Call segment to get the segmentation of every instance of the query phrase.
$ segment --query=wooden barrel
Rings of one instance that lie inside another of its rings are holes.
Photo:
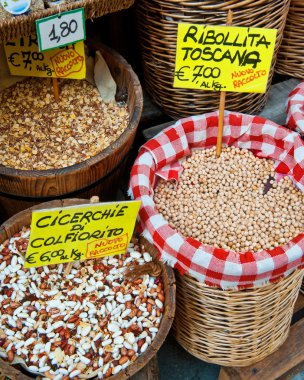
[[[158,369],[157,368],[156,357],[157,352],[164,342],[172,325],[175,313],[175,299],[176,293],[175,278],[173,269],[161,262],[157,262],[157,266],[162,269],[160,276],[162,280],[165,298],[163,316],[160,323],[159,330],[155,337],[146,351],[142,354],[129,366],[115,375],[110,376],[108,380],[125,380],[131,378],[136,374],[135,380],[142,380],[146,379],[153,380],[157,378]],[[86,199],[66,199],[64,200],[55,200],[37,205],[22,211],[10,218],[0,226],[0,244],[21,230],[25,226],[30,225],[31,221],[32,211],[42,209],[62,207],[85,204],[90,202]],[[4,379],[19,380],[37,380],[41,377],[32,376],[19,365],[12,365],[0,358],[0,380]],[[145,246],[145,250],[155,257],[158,253],[153,246],[144,239],[140,239],[139,243]],[[98,380],[96,378],[91,380]]]
[[[117,84],[117,94],[127,94],[127,101],[130,118],[129,125],[119,138],[98,154],[83,162],[61,169],[39,170],[21,170],[10,168],[0,165],[0,217],[2,221],[20,211],[41,202],[59,198],[73,197],[88,198],[92,195],[99,195],[101,200],[111,200],[115,195],[115,190],[124,170],[128,154],[134,139],[141,115],[143,102],[140,82],[129,64],[116,52],[98,43],[92,43],[89,47],[95,50],[100,50],[109,67],[112,74]]]

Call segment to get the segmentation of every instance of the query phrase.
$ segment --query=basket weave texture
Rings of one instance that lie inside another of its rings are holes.
[[[176,48],[177,24],[181,22],[215,25],[221,25],[226,24],[227,12],[230,8],[233,12],[233,26],[239,26],[270,28],[278,29],[275,49],[268,80],[268,86],[265,94],[249,93],[229,93],[226,99],[226,109],[251,114],[257,114],[265,104],[273,74],[278,49],[283,36],[283,31],[289,7],[290,0],[231,0],[227,1],[211,0],[195,2],[191,0],[178,1],[174,0],[137,0],[137,20],[141,42],[143,65],[146,84],[147,89],[153,100],[157,104],[169,115],[176,118],[213,111],[219,107],[219,92],[173,88],[173,84]]]
[[[191,354],[202,360],[220,365],[233,366],[246,366],[261,360],[277,349],[287,338],[294,306],[303,277],[303,270],[297,270],[287,277],[274,284],[269,284],[262,287],[236,291],[226,291],[214,288],[208,287],[187,275],[181,276],[176,270],[177,292],[177,306],[173,329],[174,335],[180,345]]]
[[[83,0],[79,1],[75,1],[62,5],[55,6],[51,8],[32,12],[28,15],[21,15],[16,17],[12,17],[8,19],[0,20],[0,42],[4,42],[19,36],[27,36],[34,32],[35,32],[35,21],[38,19],[43,18],[66,11],[79,8],[84,7],[86,19],[90,19],[95,18],[130,7],[134,2],[134,0]]]
[[[304,79],[304,58],[303,54],[304,38],[303,30],[304,20],[304,4],[303,0],[291,0],[291,3],[285,26],[283,40],[278,53],[277,62],[275,69],[278,73]]]

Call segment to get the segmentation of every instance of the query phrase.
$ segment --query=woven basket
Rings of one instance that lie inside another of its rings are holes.
[[[240,26],[274,28],[278,30],[275,50],[268,81],[268,87],[265,94],[245,93],[230,93],[226,98],[226,109],[251,114],[257,114],[265,104],[274,69],[277,53],[282,37],[289,6],[291,0],[231,0],[227,1],[211,0],[195,2],[191,0],[178,1],[174,0],[137,0],[137,18],[141,43],[144,73],[147,89],[153,100],[157,104],[169,115],[176,118],[213,111],[219,107],[219,92],[173,88],[176,45],[177,26],[179,22],[196,23],[215,25],[225,24],[228,10],[233,10],[233,26]]]
[[[291,3],[287,19],[282,43],[278,53],[277,62],[275,69],[278,73],[304,79],[304,58],[303,54],[304,38],[303,30],[304,20],[304,4],[303,0],[291,0]]]
[[[301,293],[304,294],[304,282],[302,282],[300,290]]]
[[[158,332],[148,349],[134,362],[124,370],[115,375],[108,378],[114,380],[124,380],[129,378],[135,374],[148,364],[155,355],[163,343],[171,327],[173,321],[175,310],[175,282],[174,273],[172,269],[160,262],[156,264],[162,268],[161,275],[164,287],[165,302],[164,303],[164,311]],[[23,226],[30,224],[32,211],[34,210],[68,206],[86,204],[90,202],[88,200],[74,199],[68,199],[66,200],[59,200],[42,203],[39,205],[20,212],[8,220],[0,226],[0,244],[4,241],[21,230]],[[0,380],[4,380],[8,379],[13,380],[39,380],[40,376],[32,376],[18,365],[14,367],[0,359]],[[145,245],[145,242],[140,241],[140,243]],[[154,250],[150,253],[154,256]],[[97,377],[91,380],[98,380]],[[149,247],[144,247],[149,251]]]
[[[0,20],[0,42],[4,42],[8,40],[16,38],[18,36],[27,36],[34,32],[35,32],[35,20],[66,11],[79,8],[84,7],[86,19],[90,19],[95,18],[130,7],[134,2],[134,0],[85,0],[73,1],[73,0],[69,3],[42,10],[32,12],[28,15],[22,15],[3,20]]]
[[[141,232],[158,251],[161,259],[180,271],[177,275],[177,301],[174,325],[174,335],[185,350],[202,360],[216,364],[230,366],[246,366],[261,360],[279,347],[287,337],[294,305],[298,295],[304,273],[303,269],[303,234],[300,234],[285,245],[271,250],[261,250],[257,252],[236,252],[205,245],[194,238],[183,236],[177,229],[173,228],[156,206],[153,196],[158,177],[171,181],[178,181],[182,160],[194,150],[211,148],[216,142],[218,112],[181,120],[161,132],[142,147],[131,171],[130,192],[134,199],[142,202],[139,214],[139,227]],[[263,118],[227,112],[225,116],[224,131],[224,145],[233,146],[254,151],[256,156],[275,160],[276,173],[289,173],[295,182],[303,173],[303,165],[301,152],[304,146],[298,135]],[[299,245],[291,251],[291,241],[297,241]],[[297,164],[289,166],[293,157],[297,160]],[[304,182],[296,184],[302,191]],[[295,165],[300,174],[295,176]],[[283,141],[290,141],[284,146]],[[179,273],[188,273],[183,276]]]
[[[201,360],[226,366],[247,366],[264,358],[281,346],[287,337],[295,302],[297,298],[303,277],[303,270],[297,270],[287,277],[277,282],[258,288],[236,291],[226,291],[214,288],[208,287],[187,275],[182,276],[176,272],[177,282],[177,308],[173,328],[173,332],[178,343],[188,352]]]

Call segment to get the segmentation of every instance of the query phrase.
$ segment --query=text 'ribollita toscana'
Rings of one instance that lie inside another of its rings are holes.
[[[179,23],[178,28],[175,71],[174,76],[174,87],[188,88],[217,91],[250,92],[265,92],[275,44],[276,36],[276,29],[251,28],[224,26],[211,26],[192,24]]]

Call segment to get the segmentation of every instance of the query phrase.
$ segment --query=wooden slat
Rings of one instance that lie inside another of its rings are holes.
[[[304,347],[303,343],[304,331],[304,317],[291,327],[290,333],[288,338],[278,351],[275,352],[263,360],[253,365],[246,367],[222,367],[218,380],[260,380],[264,379],[271,380],[285,380],[290,379],[297,373],[304,370]]]

